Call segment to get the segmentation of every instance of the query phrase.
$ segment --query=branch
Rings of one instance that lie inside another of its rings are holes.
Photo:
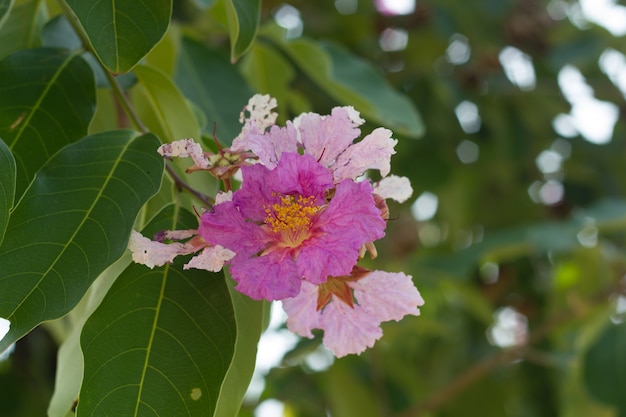
[[[150,131],[144,124],[139,116],[134,109],[130,101],[117,81],[115,77],[99,60],[89,41],[88,37],[71,9],[64,0],[56,0],[68,19],[78,37],[80,38],[84,48],[94,56],[105,74],[118,103],[122,108],[124,112],[130,119],[141,133],[145,134]],[[175,183],[178,190],[186,190],[198,199],[208,207],[212,207],[212,202],[210,198],[192,187],[179,176],[176,173],[172,166],[166,160],[166,170]]]
[[[500,366],[508,364],[513,360],[522,358],[532,350],[532,345],[542,340],[556,328],[589,315],[594,309],[576,306],[565,309],[549,318],[530,334],[525,344],[502,349],[484,359],[457,376],[448,385],[437,391],[427,400],[401,413],[399,417],[414,417],[435,411],[467,388],[487,375]],[[589,301],[588,307],[606,302],[611,294],[626,294],[626,282],[621,281],[614,284],[592,296]]]

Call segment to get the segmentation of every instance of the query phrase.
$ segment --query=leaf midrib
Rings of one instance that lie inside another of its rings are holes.
[[[76,228],[62,249],[41,277],[28,293],[23,298],[12,311],[9,315],[7,319],[13,318],[16,312],[19,310],[26,300],[28,300],[35,290],[37,290],[42,282],[48,275],[53,268],[66,251],[84,225],[86,221],[90,216],[94,208],[97,204],[103,194],[103,192],[107,187],[122,159],[122,155],[124,155],[135,138],[134,137],[129,139],[121,150],[104,182],[97,195],[83,217],[80,223]]]
[[[46,85],[39,97],[21,123],[12,143],[9,145],[9,149],[13,150],[14,145],[18,142],[27,126],[29,126],[31,120],[36,112],[41,108],[41,104],[48,94],[53,85],[55,85],[60,75],[74,58],[80,54],[78,50],[67,56],[68,58],[58,67],[53,76]],[[46,156],[49,157],[49,156],[46,152]]]

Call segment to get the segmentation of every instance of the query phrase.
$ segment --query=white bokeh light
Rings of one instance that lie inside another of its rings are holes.
[[[626,34],[626,7],[622,5],[616,4],[616,0],[579,0],[580,8],[585,19],[607,29],[612,34],[615,36],[622,36]]]
[[[458,104],[455,108],[455,113],[461,127],[465,133],[475,133],[479,131],[481,126],[481,120],[478,109],[477,105],[475,103],[465,100]]]
[[[438,206],[438,197],[434,194],[425,190],[414,202],[411,207],[411,212],[415,219],[419,221],[427,221],[433,218],[437,212]]]
[[[299,10],[288,4],[282,4],[276,11],[274,14],[274,19],[278,25],[286,29],[286,37],[289,39],[297,38],[302,35],[303,27],[303,22]]]
[[[499,53],[499,60],[509,81],[522,90],[531,90],[535,88],[536,82],[536,78],[534,68],[530,56],[515,47],[507,46]]]
[[[577,68],[571,65],[567,65],[561,69],[558,75],[558,83],[564,96],[571,105],[570,118],[565,119],[561,116],[560,122],[564,126],[569,122],[574,129],[589,142],[596,144],[604,144],[610,142],[612,138],[614,126],[618,119],[619,115],[619,108],[613,103],[598,100],[594,98],[592,89],[586,82],[584,77]],[[559,128],[556,124],[554,128]]]
[[[405,49],[408,43],[408,33],[406,30],[402,29],[386,28],[381,34],[379,38],[379,44],[382,50],[388,52],[395,51],[399,51]]]
[[[467,164],[475,163],[478,159],[480,151],[479,146],[475,143],[471,141],[467,140],[463,140],[456,148],[456,152],[457,156],[462,163]]]
[[[526,342],[528,334],[528,321],[526,316],[518,312],[513,307],[504,307],[497,310],[494,314],[494,324],[488,329],[487,334],[488,339],[492,344],[503,348],[520,345]]]
[[[452,64],[456,65],[460,65],[466,63],[469,59],[471,55],[471,50],[468,38],[465,36],[457,33],[450,38],[450,42],[446,50],[446,57],[448,61]]]
[[[375,4],[377,9],[381,14],[390,15],[407,15],[413,13],[415,9],[415,0],[376,0]]]

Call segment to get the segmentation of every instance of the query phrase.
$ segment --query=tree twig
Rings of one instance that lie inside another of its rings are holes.
[[[620,281],[599,292],[588,299],[587,308],[570,307],[552,316],[530,334],[525,344],[502,349],[487,357],[454,378],[448,385],[437,391],[426,400],[400,413],[399,417],[416,417],[438,409],[470,386],[486,376],[498,367],[505,365],[516,359],[522,358],[532,345],[542,340],[556,328],[565,324],[579,319],[588,315],[593,310],[590,306],[605,303],[612,294],[624,294],[626,290],[626,283]]]

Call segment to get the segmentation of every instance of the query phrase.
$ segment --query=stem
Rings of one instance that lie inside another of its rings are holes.
[[[179,190],[185,189],[201,201],[207,208],[211,208],[214,202],[211,198],[193,188],[183,180],[179,176],[169,162],[166,161],[166,170],[173,180],[176,186]]]
[[[583,308],[569,307],[551,317],[530,334],[524,345],[510,347],[498,351],[492,355],[485,358],[459,375],[446,386],[436,392],[427,400],[401,413],[399,417],[414,417],[435,411],[470,386],[489,374],[498,367],[525,356],[528,351],[532,354],[532,345],[540,341],[556,328],[589,315],[593,308]],[[589,304],[594,305],[600,304],[606,301],[611,294],[624,294],[626,290],[626,282],[618,282],[589,298]]]
[[[139,131],[144,134],[148,133],[149,129],[145,126],[134,109],[130,101],[112,73],[105,67],[99,59],[96,59],[108,80],[117,102]],[[64,0],[56,0],[63,11],[78,37],[80,38],[84,48],[97,58],[97,55],[92,47],[88,37],[71,9]],[[202,193],[193,188],[178,176],[171,164],[166,161],[166,170],[173,180],[178,190],[187,190],[208,207],[212,207],[212,202],[210,198]]]

